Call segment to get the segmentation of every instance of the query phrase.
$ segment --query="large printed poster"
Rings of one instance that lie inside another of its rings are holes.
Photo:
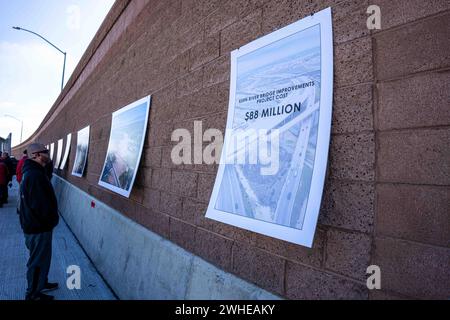
[[[324,182],[330,137],[332,98],[333,70],[331,8],[328,8],[254,41],[231,53],[230,97],[225,140],[218,172],[206,216],[219,221],[298,244],[311,247],[318,217]]]
[[[150,96],[147,96],[113,113],[112,120],[111,130],[107,153],[102,172],[100,176],[99,185],[118,193],[124,196],[129,197],[135,178],[142,152],[147,127],[150,104]]]

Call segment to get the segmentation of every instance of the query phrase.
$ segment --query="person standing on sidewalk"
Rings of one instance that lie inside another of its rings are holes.
[[[48,291],[58,288],[58,283],[48,283],[48,275],[51,263],[52,247],[52,234],[54,227],[58,224],[59,220],[56,197],[52,185],[49,180],[44,169],[46,164],[50,161],[48,151],[43,144],[37,143],[31,143],[27,149],[30,158],[25,160],[22,170],[23,175],[20,187],[20,223],[24,233],[26,246],[30,253],[27,265],[27,279],[28,285],[25,300],[52,300],[53,296],[44,294],[43,291]]]
[[[16,179],[19,184],[21,183],[22,177],[22,170],[25,160],[28,159],[27,151],[26,148],[23,152],[23,156],[22,157],[19,161],[16,168]]]
[[[23,156],[22,157],[17,164],[16,169],[16,179],[19,184],[19,186],[22,180],[22,170],[25,160],[28,159],[27,152],[26,148],[23,152]],[[17,201],[17,213],[19,213],[20,201],[20,187],[18,191],[19,195]]]
[[[3,152],[3,154],[2,156],[6,165],[8,169],[8,183],[10,188],[12,186],[11,181],[12,183],[12,178],[15,173],[13,163],[10,157],[8,152]],[[5,203],[7,203],[8,202],[9,194],[8,188],[6,188]]]
[[[4,162],[3,158],[1,156],[0,159],[0,208],[2,207],[5,202],[7,191],[8,177],[9,175],[7,166]]]

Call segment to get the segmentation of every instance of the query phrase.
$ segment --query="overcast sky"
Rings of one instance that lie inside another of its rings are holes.
[[[66,83],[84,52],[113,4],[115,0],[0,0],[0,137],[6,137],[11,131],[13,136],[12,146],[19,144],[21,122],[5,115],[13,116],[23,121],[23,141],[27,139],[37,128],[60,93],[64,55],[38,37],[30,33],[12,29],[13,25],[34,31],[42,36],[67,53],[66,69],[64,81]]]

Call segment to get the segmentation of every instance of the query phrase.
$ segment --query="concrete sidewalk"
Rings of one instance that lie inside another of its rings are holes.
[[[98,273],[61,217],[59,224],[55,229],[53,236],[53,254],[49,277],[49,282],[59,282],[60,289],[47,293],[55,296],[56,300],[106,300],[117,299]],[[18,188],[18,183],[14,182],[13,188],[9,190],[9,203],[0,208],[0,300],[20,300],[24,299],[26,288],[26,265],[28,258],[28,251],[25,246],[24,237],[19,222],[19,217],[16,212],[16,204]],[[81,270],[81,289],[68,290],[66,283],[69,276],[66,272],[69,265],[78,265]]]

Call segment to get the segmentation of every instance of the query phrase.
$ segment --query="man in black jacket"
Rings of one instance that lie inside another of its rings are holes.
[[[50,300],[54,297],[41,292],[52,290],[58,288],[58,283],[48,283],[48,275],[51,262],[52,246],[52,230],[58,224],[59,220],[56,197],[52,186],[46,174],[44,167],[50,160],[48,151],[43,144],[37,143],[32,143],[28,148],[29,159],[25,160],[22,171],[24,176],[20,185],[20,221],[25,237],[25,242],[30,254],[27,266],[27,276],[28,286],[26,296],[26,300]]]

